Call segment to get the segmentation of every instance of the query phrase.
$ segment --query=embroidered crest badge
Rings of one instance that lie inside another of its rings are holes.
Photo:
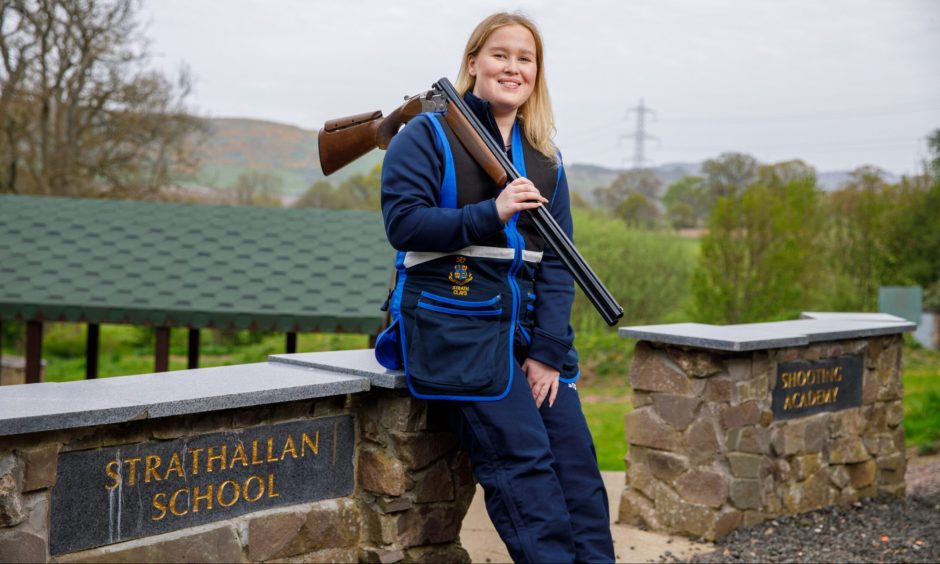
[[[466,257],[458,256],[453,269],[448,276],[448,280],[454,284],[452,288],[454,295],[466,296],[469,292],[468,284],[473,280],[473,276],[466,262]]]

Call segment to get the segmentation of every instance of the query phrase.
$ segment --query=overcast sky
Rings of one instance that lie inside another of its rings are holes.
[[[940,0],[594,0],[538,2],[375,0],[145,0],[144,13],[156,65],[171,71],[186,63],[196,79],[192,102],[196,110],[211,117],[252,117],[316,129],[327,119],[379,109],[388,114],[406,96],[426,89],[441,76],[455,78],[465,40],[478,20],[496,10],[522,10],[539,24],[545,40],[546,70],[557,120],[557,142],[568,162],[624,167],[632,164],[637,113],[627,113],[642,100],[656,115],[647,115],[646,132],[659,140],[647,140],[644,153],[651,164],[700,161],[727,151],[744,151],[767,163],[799,157],[823,171],[872,164],[898,174],[916,172],[926,155],[925,135],[940,127]]]

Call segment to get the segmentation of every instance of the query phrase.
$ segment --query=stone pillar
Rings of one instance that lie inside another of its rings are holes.
[[[393,562],[401,560],[424,562],[469,562],[469,556],[459,543],[461,524],[475,492],[475,485],[467,456],[459,449],[452,434],[435,428],[434,422],[428,423],[427,402],[414,399],[405,390],[392,390],[355,397],[355,406],[360,425],[360,444],[357,468],[357,492],[365,528],[359,554],[360,560],[366,562]]]
[[[620,522],[712,540],[721,537],[740,526],[749,526],[774,517],[803,512],[834,503],[846,503],[877,494],[904,495],[905,458],[900,365],[902,342],[898,335],[740,353],[731,353],[641,341],[637,346],[630,372],[634,410],[626,416],[627,456],[627,486],[621,497]],[[779,363],[797,360],[815,361],[847,354],[863,355],[862,406],[776,421],[771,403]]]

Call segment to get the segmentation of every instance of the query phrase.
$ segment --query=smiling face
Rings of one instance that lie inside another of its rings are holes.
[[[517,24],[501,26],[493,31],[476,55],[471,55],[468,60],[468,71],[475,79],[473,94],[490,102],[495,117],[515,117],[516,112],[530,97],[534,89],[538,71],[536,45],[533,35],[526,27]]]

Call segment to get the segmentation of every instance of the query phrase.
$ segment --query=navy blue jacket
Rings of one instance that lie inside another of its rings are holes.
[[[388,238],[393,247],[400,251],[450,253],[498,238],[505,228],[497,215],[494,197],[457,206],[453,202],[443,208],[441,187],[445,180],[445,161],[432,118],[413,120],[394,137],[385,156],[382,172],[382,209]],[[528,305],[534,312],[527,353],[529,357],[562,371],[572,345],[574,335],[569,323],[574,291],[572,278],[562,265],[554,250],[546,246],[540,262],[532,271],[532,286],[538,295],[537,303]],[[572,224],[567,179],[559,161],[554,177],[555,185],[542,193],[552,193],[549,211],[568,236],[572,238]],[[464,99],[500,145],[502,140],[488,103],[468,93]]]

